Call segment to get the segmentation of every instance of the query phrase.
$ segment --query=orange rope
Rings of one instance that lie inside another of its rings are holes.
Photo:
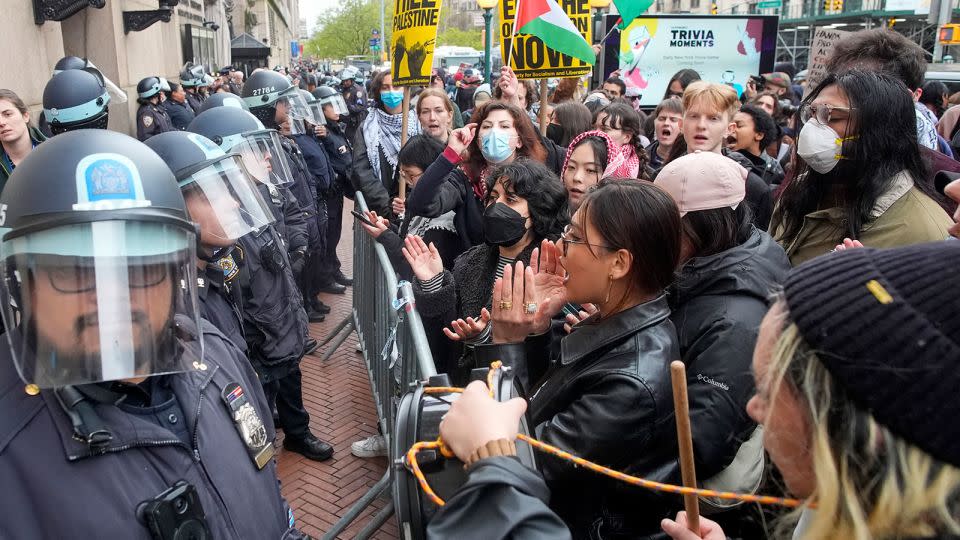
[[[789,498],[737,493],[687,487],[657,482],[630,475],[593,463],[556,447],[519,433],[517,438],[528,443],[533,447],[541,451],[569,461],[592,471],[632,485],[652,490],[682,495],[692,494],[697,496],[756,503],[766,505],[776,505],[794,508],[802,506],[805,501]],[[451,458],[455,455],[445,446],[439,436],[436,441],[424,441],[415,443],[406,454],[406,463],[427,496],[438,506],[444,506],[445,502],[431,488],[417,462],[416,457],[422,450],[439,449],[444,457]],[[464,389],[449,387],[424,388],[424,394],[449,393],[462,393]],[[496,371],[502,366],[498,360],[492,364],[486,380],[492,397],[494,393],[493,380]]]

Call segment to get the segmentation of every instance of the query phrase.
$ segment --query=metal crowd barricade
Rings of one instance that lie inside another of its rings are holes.
[[[381,434],[385,437],[390,454],[387,470],[383,477],[349,509],[323,538],[332,539],[345,530],[382,492],[390,493],[395,469],[392,465],[395,459],[392,441],[399,399],[415,381],[424,380],[437,373],[419,315],[415,308],[411,284],[399,282],[385,249],[365,232],[360,226],[354,226],[353,274],[354,278],[352,311],[324,340],[321,346],[328,346],[321,360],[326,361],[347,338],[352,331],[356,330],[369,376]],[[369,538],[394,512],[392,500],[371,519],[355,538]],[[355,208],[364,214],[368,209],[361,193],[356,192]]]

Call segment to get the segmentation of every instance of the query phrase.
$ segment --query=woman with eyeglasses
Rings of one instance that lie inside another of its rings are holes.
[[[868,247],[890,247],[945,239],[952,220],[936,201],[939,195],[921,181],[926,174],[916,136],[916,115],[910,95],[903,83],[881,73],[854,70],[841,75],[830,75],[801,105],[800,118],[803,123],[798,139],[794,168],[795,176],[783,191],[774,212],[770,230],[786,251],[794,266],[830,251],[845,238],[858,240]]]
[[[606,179],[588,193],[558,242],[542,242],[529,267],[521,263],[509,266],[494,284],[492,320],[493,344],[476,347],[478,366],[498,359],[515,368],[529,403],[530,431],[537,439],[614,469],[658,481],[677,482],[679,477],[669,364],[681,356],[664,290],[672,280],[681,253],[680,216],[675,202],[664,190],[648,182],[625,179]],[[550,491],[550,508],[560,516],[576,538],[638,538],[658,533],[661,519],[672,514],[681,503],[675,495],[666,497],[616,481],[541,453],[537,463]],[[564,302],[596,305],[600,311],[575,325],[569,335],[555,316]]]
[[[484,243],[468,250],[458,257],[450,269],[445,269],[439,249],[415,235],[405,237],[403,252],[415,278],[413,285],[419,311],[426,323],[437,323],[450,326],[444,332],[448,338],[464,343],[466,356],[459,354],[440,362],[450,368],[446,371],[456,381],[461,381],[473,364],[469,358],[473,345],[489,341],[491,333],[487,324],[492,306],[491,292],[495,278],[500,276],[505,268],[517,262],[529,265],[531,254],[543,239],[555,240],[570,219],[566,194],[557,176],[538,161],[522,159],[495,168],[487,177],[485,188],[485,206],[482,214]]]

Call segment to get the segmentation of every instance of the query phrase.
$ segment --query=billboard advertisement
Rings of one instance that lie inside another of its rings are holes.
[[[663,99],[671,77],[682,69],[695,69],[700,75],[701,79],[731,85],[740,95],[744,90],[750,76],[772,71],[775,57],[778,20],[777,16],[643,16],[634,20],[621,32],[615,31],[606,42],[605,72],[620,69],[620,75],[627,85],[638,89],[643,107],[654,107]],[[608,29],[614,27],[608,17]]]

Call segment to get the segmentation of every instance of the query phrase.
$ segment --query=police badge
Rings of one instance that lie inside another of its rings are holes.
[[[237,383],[230,383],[221,391],[221,396],[231,415],[240,436],[247,448],[249,455],[259,469],[263,469],[275,453],[272,442],[268,440],[266,429],[257,412],[247,399],[241,386]]]

